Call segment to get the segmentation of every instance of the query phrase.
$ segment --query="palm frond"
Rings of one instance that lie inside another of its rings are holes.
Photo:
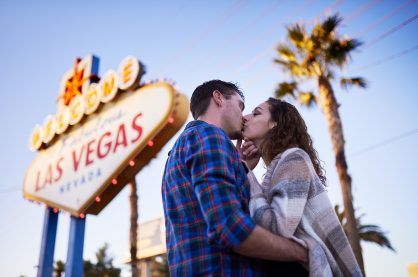
[[[338,26],[339,26],[343,19],[337,14],[336,14],[326,18],[322,23],[319,23],[319,22],[315,24],[312,31],[311,38],[314,43],[317,47],[318,48],[324,48],[324,46],[330,43],[334,40],[334,32]]]
[[[289,62],[281,59],[274,59],[274,63],[276,63],[283,67],[283,68],[288,69],[289,67]]]
[[[306,38],[306,34],[305,27],[301,24],[297,23],[287,27],[288,35],[289,40],[296,46],[299,47],[302,45]]]
[[[360,239],[364,241],[375,243],[382,247],[386,247],[395,252],[396,252],[385,233],[381,229],[378,225],[370,224],[364,224],[366,225],[361,224],[361,218],[365,215],[363,214],[356,216],[357,228]],[[339,220],[342,225],[345,232],[347,232],[346,227],[346,221],[344,217],[344,212],[343,208],[340,212],[340,207],[337,203],[334,207],[334,209]]]
[[[367,88],[367,83],[365,79],[361,77],[353,77],[351,78],[341,78],[340,83],[341,87],[346,90],[347,90],[352,86],[356,86],[362,88]]]
[[[358,228],[359,231],[364,232],[368,232],[374,230],[380,230],[380,227],[374,224],[365,224],[367,225],[358,224],[357,228]]]
[[[277,50],[280,57],[287,61],[295,61],[296,57],[295,53],[288,46],[283,44],[279,44],[277,47]]]
[[[310,36],[314,39],[318,42],[320,42],[318,41],[322,38],[323,30],[321,25],[318,21],[314,26],[312,30],[312,36]]]
[[[342,48],[341,50],[346,52],[348,54],[357,49],[363,44],[363,42],[357,39],[349,38],[345,38],[340,40],[340,44],[341,44]]]
[[[309,77],[311,74],[308,67],[307,69],[307,67],[296,62],[290,62],[289,65],[289,70],[290,72],[293,76],[302,78],[303,77]]]
[[[343,225],[343,222],[345,218],[345,214],[343,208],[340,212],[340,207],[337,203],[334,207],[335,212],[341,224]]]
[[[308,39],[306,39],[303,45],[304,49],[305,49],[306,53],[312,56],[312,55],[316,55],[317,54],[316,49],[315,41],[314,41],[310,38]]]
[[[311,92],[299,92],[298,94],[299,98],[299,102],[303,105],[304,105],[310,108],[316,105],[317,103],[316,96]]]
[[[329,45],[326,50],[325,56],[327,61],[340,67],[343,67],[347,62],[350,57],[351,52],[358,48],[363,43],[356,39],[339,39],[337,40],[333,40]]]
[[[305,71],[309,74],[305,74],[308,76],[306,77],[311,77],[323,75],[323,73],[324,73],[320,62],[320,58],[316,55],[313,53],[309,53],[302,61],[300,66],[307,70]]]
[[[275,63],[279,64],[279,66],[281,66],[284,72],[287,72],[296,77],[302,77],[309,76],[309,71],[308,73],[307,68],[302,65],[299,64],[295,61],[287,61],[279,58],[274,60]]]
[[[333,71],[329,69],[328,70],[325,76],[327,79],[331,80],[335,78],[335,75]]]
[[[277,98],[282,98],[288,95],[291,95],[294,99],[295,97],[295,91],[297,88],[297,83],[295,82],[280,82],[278,86],[276,90],[275,89],[275,94]]]
[[[340,24],[343,20],[343,19],[338,13],[328,17],[322,22],[321,27],[324,33],[324,36],[329,36]]]
[[[360,239],[364,241],[375,243],[382,247],[386,247],[394,252],[397,252],[396,251],[391,244],[385,233],[380,229],[380,227],[374,225],[373,229],[371,226],[370,228],[371,224],[367,230],[368,231],[363,231],[359,232]]]

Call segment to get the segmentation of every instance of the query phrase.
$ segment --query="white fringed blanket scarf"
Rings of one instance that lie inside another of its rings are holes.
[[[278,235],[293,239],[309,249],[309,273],[310,277],[325,276],[362,276],[362,274],[342,227],[339,222],[332,205],[307,153],[300,148],[291,148],[275,157],[267,169],[263,182],[259,184],[254,174],[250,171],[248,175],[251,187],[250,213],[256,223]]]

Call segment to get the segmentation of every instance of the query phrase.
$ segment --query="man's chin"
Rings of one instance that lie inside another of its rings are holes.
[[[230,139],[233,140],[243,139],[243,135],[241,131],[237,131],[239,132],[236,132],[230,135]]]

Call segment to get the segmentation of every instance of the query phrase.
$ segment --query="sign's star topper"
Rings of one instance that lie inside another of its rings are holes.
[[[89,78],[83,78],[84,70],[86,69],[82,68],[79,71],[78,67],[79,62],[80,64],[81,59],[82,58],[76,58],[76,59],[73,70],[73,75],[70,79],[66,81],[66,85],[64,94],[63,96],[64,104],[68,106],[70,102],[76,95],[81,94],[82,86],[82,84]]]
[[[58,101],[58,106],[68,106],[73,98],[78,95],[83,93],[83,91],[86,91],[91,82],[98,82],[99,79],[97,75],[98,69],[99,59],[93,55],[89,55],[83,59],[79,58],[76,58],[73,68],[66,72],[63,76],[61,83],[61,87],[59,96]]]

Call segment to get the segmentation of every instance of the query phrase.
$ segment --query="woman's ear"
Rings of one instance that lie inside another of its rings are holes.
[[[269,121],[269,130],[270,130],[277,126],[277,122]]]

